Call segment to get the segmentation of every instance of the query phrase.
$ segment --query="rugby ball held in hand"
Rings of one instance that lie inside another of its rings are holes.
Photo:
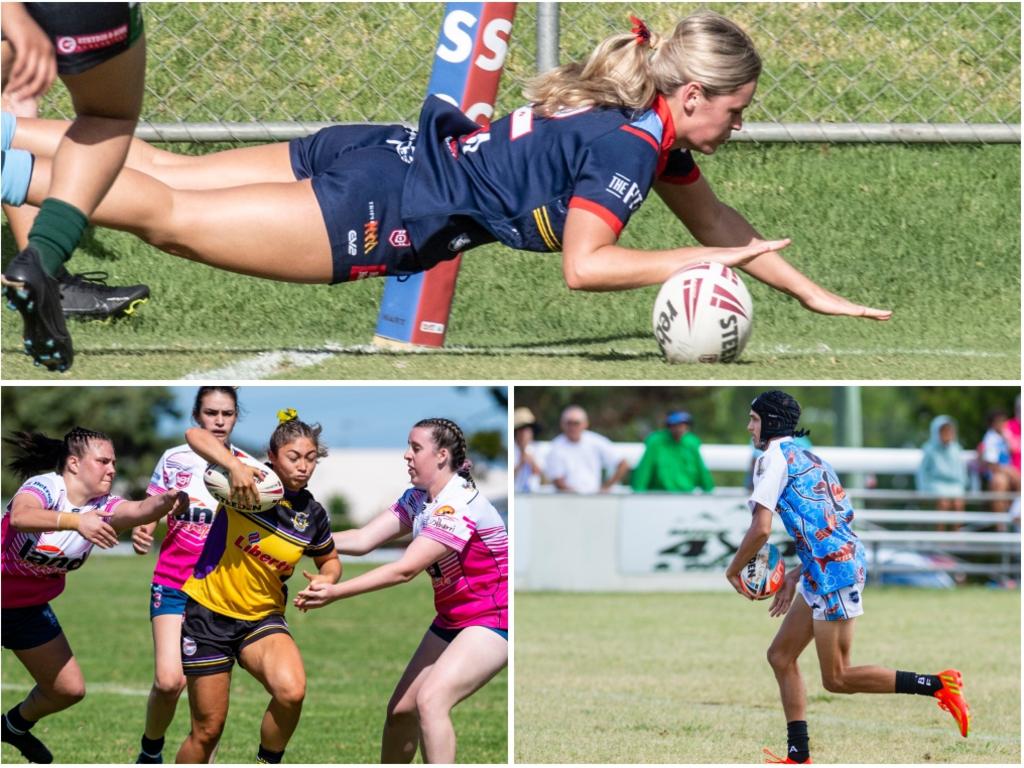
[[[770,597],[776,593],[782,585],[785,577],[785,565],[778,547],[770,543],[766,543],[752,559],[745,565],[740,574],[741,587],[748,596],[756,600],[761,600]]]
[[[717,263],[701,262],[687,267],[671,276],[660,289],[653,307],[653,325],[655,337],[667,361],[671,363],[696,363],[733,362],[738,358],[749,338],[752,326],[753,309],[750,294],[735,270]]]
[[[250,512],[265,511],[271,508],[283,498],[284,490],[282,482],[271,468],[252,458],[242,456],[238,458],[246,465],[258,469],[263,473],[256,483],[259,500],[257,505],[242,504],[231,500],[230,495],[231,490],[230,473],[220,465],[210,464],[204,472],[204,482],[211,495],[219,502],[239,511]]]

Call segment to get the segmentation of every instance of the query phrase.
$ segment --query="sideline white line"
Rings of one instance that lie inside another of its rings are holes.
[[[96,682],[86,680],[86,691],[91,694],[98,693],[139,697],[148,697],[150,693],[150,688],[142,689],[126,687],[120,684]],[[26,692],[31,689],[31,685],[26,684],[2,683],[0,687],[1,690],[22,691]]]
[[[322,349],[270,351],[219,368],[188,373],[182,378],[186,380],[236,379],[241,380],[266,378],[284,370],[318,365],[340,355],[372,356],[379,355],[399,358],[410,355],[468,356],[499,355],[503,356],[578,357],[589,354],[612,353],[623,358],[657,358],[657,353],[652,350],[623,350],[611,348],[573,346],[499,347],[476,347],[414,348],[399,350],[367,344],[341,346],[326,345]],[[937,357],[973,359],[1009,359],[1017,356],[1011,353],[950,349],[892,349],[886,350],[834,349],[824,344],[807,347],[780,345],[750,348],[747,353],[766,355],[804,356],[811,355],[831,355],[841,357],[856,357],[897,355],[915,357]]]

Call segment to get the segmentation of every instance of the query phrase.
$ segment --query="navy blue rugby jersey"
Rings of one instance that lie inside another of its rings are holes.
[[[477,245],[497,241],[516,249],[545,252],[560,251],[567,210],[576,206],[598,215],[618,235],[636,209],[642,204],[656,178],[669,183],[687,184],[699,179],[700,172],[688,150],[670,150],[676,136],[671,113],[661,95],[647,111],[612,108],[581,108],[565,110],[551,117],[538,117],[527,105],[492,123],[486,131],[453,106],[435,96],[428,97],[421,112],[414,160],[403,189],[402,217],[417,252],[427,267]]]

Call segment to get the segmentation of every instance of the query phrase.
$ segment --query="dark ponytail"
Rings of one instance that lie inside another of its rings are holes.
[[[18,431],[4,441],[14,449],[17,454],[8,464],[9,468],[23,480],[43,472],[52,472],[63,473],[68,456],[84,457],[90,441],[113,442],[107,434],[75,426],[60,440],[52,439],[39,432]]]

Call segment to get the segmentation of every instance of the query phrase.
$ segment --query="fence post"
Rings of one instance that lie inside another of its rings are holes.
[[[559,2],[541,2],[537,4],[536,74],[541,74],[559,66],[559,45],[560,41],[559,18]]]

